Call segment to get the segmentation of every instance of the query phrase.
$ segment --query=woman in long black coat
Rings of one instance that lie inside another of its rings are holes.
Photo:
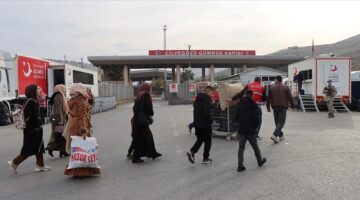
[[[155,146],[153,136],[149,126],[152,122],[152,116],[154,115],[152,101],[150,94],[151,87],[148,83],[143,83],[138,90],[138,94],[133,107],[133,111],[134,115],[131,121],[132,127],[132,136],[133,140],[131,146],[134,150],[132,161],[134,163],[144,162],[141,157],[147,156],[154,159],[161,156],[161,154],[157,152]],[[143,115],[148,123],[141,123],[141,120],[144,121]]]
[[[36,157],[36,164],[35,171],[45,171],[50,169],[50,167],[44,164],[43,155],[44,154],[43,133],[42,124],[40,112],[40,107],[36,100],[36,96],[40,94],[37,93],[37,85],[32,84],[25,88],[25,94],[28,99],[25,104],[23,109],[24,117],[26,125],[25,129],[23,131],[23,145],[20,154],[13,160],[8,162],[12,170],[16,173],[16,170],[19,165],[30,156],[35,155]]]

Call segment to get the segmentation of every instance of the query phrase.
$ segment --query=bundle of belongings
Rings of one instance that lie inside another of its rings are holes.
[[[244,87],[242,83],[238,83],[230,84],[222,82],[219,82],[218,86],[220,103],[221,110],[223,111],[230,106],[232,106],[233,105],[229,105],[228,100],[230,99],[241,91],[242,91]]]

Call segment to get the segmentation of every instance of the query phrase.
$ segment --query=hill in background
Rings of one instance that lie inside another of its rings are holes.
[[[360,34],[357,35],[349,38],[332,44],[319,45],[315,45],[315,53],[316,55],[328,53],[334,53],[336,57],[337,56],[339,57],[343,56],[352,58],[352,64],[353,70],[360,70]],[[299,47],[296,46],[292,47],[287,48],[289,49],[284,49],[267,55],[282,56],[288,56],[288,55],[305,57],[306,56],[311,56],[312,54],[312,46]]]

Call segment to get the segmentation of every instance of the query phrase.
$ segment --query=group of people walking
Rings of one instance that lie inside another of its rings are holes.
[[[43,99],[41,89],[36,85],[29,85],[25,91],[27,100],[23,107],[25,126],[23,133],[23,145],[19,155],[7,163],[15,173],[19,165],[29,157],[35,155],[36,159],[35,171],[46,171],[52,168],[44,163],[43,154],[47,151],[52,158],[54,151],[59,151],[59,157],[66,157],[70,155],[71,136],[92,137],[90,114],[93,97],[82,84],[74,84],[70,89],[70,100],[66,96],[66,89],[64,85],[55,85],[54,93],[51,97],[49,103],[52,107],[52,113],[49,117],[51,124],[51,136],[46,148],[44,147],[42,110],[38,101]],[[238,125],[237,132],[239,136],[238,163],[238,173],[246,170],[244,163],[244,152],[246,143],[248,140],[254,151],[258,163],[258,167],[262,167],[267,161],[261,154],[257,141],[261,139],[259,135],[262,119],[261,105],[266,102],[267,112],[273,111],[275,126],[271,140],[275,143],[285,139],[284,134],[282,130],[285,124],[288,106],[295,107],[289,88],[282,84],[282,77],[278,75],[275,79],[275,84],[270,87],[267,94],[259,76],[229,101],[237,101],[235,120]],[[153,122],[152,118],[154,114],[152,99],[150,94],[151,84],[144,83],[139,86],[133,109],[133,116],[131,120],[131,133],[132,141],[127,156],[134,163],[143,163],[142,156],[155,159],[163,155],[156,151],[154,139],[150,127]],[[192,125],[195,129],[196,141],[186,154],[190,163],[195,164],[195,156],[204,142],[204,148],[202,164],[211,164],[210,152],[212,140],[212,126],[213,120],[211,115],[214,87],[207,86],[204,92],[198,94],[194,102],[193,121]],[[70,169],[66,167],[63,174],[75,176],[89,176],[100,173],[100,168],[78,168]],[[328,86],[323,90],[331,100],[337,93],[330,81]],[[333,117],[333,111],[329,110],[329,117]]]
[[[53,151],[59,151],[59,157],[67,157],[71,151],[70,147],[71,141],[71,136],[91,137],[92,133],[91,131],[90,112],[91,107],[89,103],[89,95],[83,85],[79,83],[76,83],[70,89],[70,99],[68,100],[66,96],[66,90],[65,85],[56,85],[54,89],[54,93],[51,97],[49,103],[52,108],[52,113],[49,117],[51,124],[51,136],[46,148],[45,149],[43,138],[43,127],[44,121],[42,118],[43,113],[40,105],[37,100],[43,100],[41,90],[38,86],[33,84],[26,87],[25,93],[27,98],[26,102],[23,106],[23,111],[25,126],[23,133],[23,145],[19,155],[12,160],[7,162],[12,170],[16,173],[20,164],[29,157],[35,155],[36,157],[36,162],[35,171],[46,171],[52,168],[49,166],[45,165],[43,155],[46,149],[51,157],[53,157]],[[64,173],[65,175],[80,176],[90,176],[96,174],[100,174],[100,168],[83,168],[67,169],[66,166]]]
[[[254,151],[259,167],[262,167],[267,161],[265,157],[262,157],[257,141],[261,139],[259,134],[262,118],[261,104],[266,101],[267,110],[271,113],[271,107],[273,110],[274,118],[276,127],[271,138],[276,143],[284,139],[284,135],[282,131],[286,120],[286,112],[290,103],[292,108],[294,105],[292,96],[288,87],[282,84],[282,77],[278,75],[275,79],[275,84],[270,87],[267,98],[265,89],[261,84],[261,79],[257,76],[253,82],[249,84],[229,101],[237,101],[237,107],[235,117],[238,127],[237,132],[239,136],[238,163],[237,171],[241,172],[245,170],[243,153],[244,153],[246,142],[249,141]],[[195,134],[197,138],[196,142],[187,154],[189,162],[193,164],[195,163],[195,155],[204,142],[204,151],[202,164],[207,164],[212,163],[212,159],[209,158],[211,146],[212,134],[212,123],[211,110],[212,106],[211,97],[214,90],[211,86],[207,86],[204,93],[200,93],[195,100],[194,105],[194,118],[193,125],[195,128]]]

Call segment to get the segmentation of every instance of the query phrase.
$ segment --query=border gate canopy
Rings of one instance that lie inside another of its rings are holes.
[[[187,67],[190,59],[191,68],[197,68],[208,67],[212,64],[217,68],[223,68],[234,67],[242,65],[255,66],[268,66],[276,68],[300,61],[305,59],[303,57],[291,56],[256,56],[252,55],[246,56],[223,56],[219,55],[215,56],[214,55],[208,56],[189,56],[184,55],[176,56],[158,55],[160,56],[153,55],[155,56],[89,56],[88,59],[93,65],[98,66],[117,66],[128,65],[130,69],[143,68],[156,68],[175,67],[175,65],[181,65],[181,67]]]

